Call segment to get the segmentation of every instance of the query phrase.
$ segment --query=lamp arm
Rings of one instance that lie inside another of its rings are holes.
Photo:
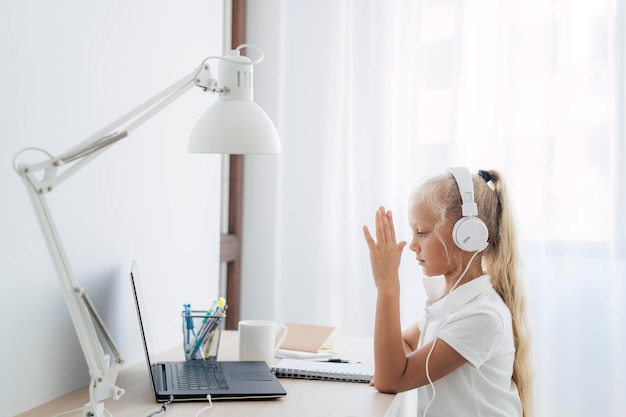
[[[77,145],[59,155],[31,165],[20,165],[17,172],[27,170],[31,172],[44,171],[44,177],[33,184],[42,193],[50,192],[53,188],[67,179],[112,145],[125,138],[135,129],[154,116],[194,86],[194,82],[199,72],[196,70],[185,77],[98,131]]]
[[[26,172],[23,176],[24,181],[55,268],[63,288],[63,293],[67,304],[71,319],[89,369],[90,379],[90,401],[83,407],[83,417],[93,416],[104,417],[104,409],[101,403],[104,399],[111,398],[118,399],[126,392],[115,384],[120,367],[124,362],[111,340],[110,346],[116,355],[115,363],[109,364],[109,355],[105,354],[98,338],[90,310],[92,306],[87,301],[86,295],[75,279],[46,200],[45,195],[32,186],[34,179],[32,173]],[[100,319],[96,321],[104,328]],[[108,334],[105,328],[103,334]]]
[[[23,151],[18,153],[14,159],[14,167],[24,182],[58,276],[63,287],[63,291],[73,324],[89,369],[91,381],[89,387],[90,401],[83,406],[83,417],[104,417],[106,412],[101,402],[108,398],[119,399],[126,391],[116,386],[116,380],[121,366],[124,362],[105,326],[83,288],[79,286],[75,278],[46,200],[45,195],[109,147],[126,137],[135,129],[154,116],[194,86],[215,92],[216,83],[205,60],[199,68],[118,119],[103,128],[82,142],[56,157],[46,153],[49,158],[39,163],[15,165],[15,160]],[[115,358],[114,363],[110,363],[109,355],[104,352],[94,325],[94,319]],[[43,172],[43,178],[37,178],[37,174]],[[64,172],[59,172],[60,168],[65,168]]]

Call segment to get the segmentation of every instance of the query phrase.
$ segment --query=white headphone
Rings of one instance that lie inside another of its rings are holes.
[[[459,189],[462,200],[462,218],[457,221],[453,228],[452,235],[455,244],[461,249],[468,252],[479,252],[484,250],[488,244],[488,229],[482,220],[477,217],[478,212],[476,204],[474,200],[474,189],[471,175],[468,169],[464,167],[452,167],[448,169],[453,175]]]

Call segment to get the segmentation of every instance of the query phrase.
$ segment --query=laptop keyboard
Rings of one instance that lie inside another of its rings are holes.
[[[180,390],[228,390],[229,386],[224,376],[221,368],[219,364],[200,361],[198,362],[180,363],[172,366],[173,380],[175,389]]]

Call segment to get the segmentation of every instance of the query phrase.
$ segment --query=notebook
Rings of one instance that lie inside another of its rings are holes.
[[[133,262],[130,277],[150,380],[152,384],[155,399],[160,402],[171,401],[179,401],[206,400],[209,393],[212,400],[229,399],[260,399],[279,398],[285,396],[286,392],[266,363],[262,361],[218,361],[214,359],[176,362],[167,362],[153,363],[149,352],[150,342],[139,278],[136,262]]]
[[[348,382],[356,382],[369,383],[372,378],[374,373],[373,368],[370,364],[357,363],[324,362],[293,359],[282,359],[272,367],[272,371],[280,378],[289,378],[312,379],[331,381]]]

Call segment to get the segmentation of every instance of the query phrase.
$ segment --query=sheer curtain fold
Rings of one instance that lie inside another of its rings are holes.
[[[373,213],[380,204],[394,209],[399,236],[408,240],[407,199],[417,179],[460,163],[473,170],[495,168],[505,175],[517,214],[534,339],[537,415],[626,416],[624,347],[626,326],[625,248],[625,144],[624,53],[626,49],[624,0],[589,2],[563,1],[380,1],[321,0],[281,3],[282,32],[281,129],[284,151],[277,185],[282,196],[276,233],[279,249],[276,283],[278,319],[331,323],[347,334],[371,336],[375,295],[361,226],[373,224]],[[413,321],[424,304],[419,269],[407,249],[401,266],[404,326]]]

